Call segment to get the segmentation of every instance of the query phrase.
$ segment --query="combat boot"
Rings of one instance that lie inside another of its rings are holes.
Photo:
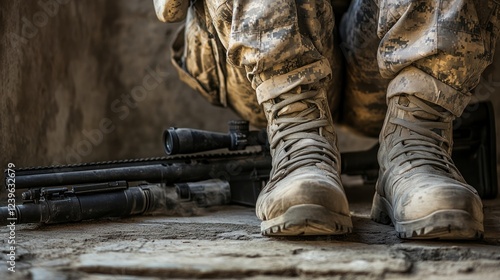
[[[344,234],[352,230],[352,224],[346,196],[339,177],[340,159],[336,143],[336,137],[324,89],[314,90],[299,86],[294,89],[262,103],[268,122],[268,134],[272,158],[272,169],[269,181],[260,194],[256,206],[256,214],[262,220],[261,231],[263,235],[325,235]]]
[[[481,237],[483,232],[483,222],[482,203],[475,189],[467,184],[455,166],[450,156],[452,148],[452,123],[454,116],[443,108],[411,95],[396,95],[388,100],[388,110],[380,136],[380,148],[378,156],[380,172],[372,207],[372,220],[388,224],[392,221],[399,238],[418,239],[438,238],[443,239],[476,239]]]

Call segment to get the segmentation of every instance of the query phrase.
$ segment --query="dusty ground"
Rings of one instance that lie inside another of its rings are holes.
[[[259,223],[251,208],[232,206],[207,209],[192,217],[145,216],[120,219],[107,219],[74,224],[43,226],[39,225],[18,225],[16,229],[16,273],[7,272],[6,258],[9,253],[6,239],[10,231],[5,227],[0,230],[2,261],[0,279],[122,279],[193,278],[197,277],[216,278],[272,279],[279,278],[376,279],[500,279],[500,199],[485,201],[486,227],[485,239],[478,242],[405,241],[395,237],[392,227],[374,223],[368,218],[371,192],[364,189],[365,195],[351,200],[351,208],[355,229],[351,235],[336,237],[291,238],[267,238],[259,235]],[[351,196],[356,190],[350,190],[347,196]]]

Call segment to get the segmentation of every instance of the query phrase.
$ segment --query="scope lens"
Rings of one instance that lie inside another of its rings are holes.
[[[172,155],[178,153],[179,146],[179,142],[176,130],[175,128],[170,128],[166,130],[165,129],[163,136],[165,151],[168,155]]]
[[[167,153],[170,154],[171,154],[173,147],[173,141],[170,133],[167,133],[166,142],[165,146],[166,148]]]

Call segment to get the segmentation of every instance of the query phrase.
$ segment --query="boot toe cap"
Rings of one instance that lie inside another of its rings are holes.
[[[344,215],[349,215],[348,203],[342,187],[336,181],[325,176],[303,175],[301,176],[287,176],[291,179],[285,179],[279,182],[271,191],[263,193],[259,196],[256,209],[257,215],[263,220],[268,220],[280,216],[293,206],[306,204],[323,206],[330,211]]]
[[[482,208],[482,204],[481,200],[475,191],[469,186],[449,178],[426,176],[424,182],[423,178],[412,182],[407,182],[410,189],[394,197],[394,215],[396,220],[400,221],[421,219],[437,212],[448,211],[463,211],[468,213],[475,219],[479,221],[483,220]]]

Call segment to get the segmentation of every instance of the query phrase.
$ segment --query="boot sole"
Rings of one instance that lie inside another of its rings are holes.
[[[483,239],[484,229],[483,224],[472,217],[472,215],[466,211],[453,209],[436,211],[422,218],[408,221],[396,221],[393,216],[393,209],[391,205],[387,200],[376,193],[374,197],[371,214],[372,220],[385,224],[393,224],[399,238],[406,239],[420,239],[469,240]]]
[[[273,219],[261,222],[261,233],[266,236],[287,236],[310,235],[339,235],[352,232],[352,222],[350,216],[339,214],[329,210],[322,206],[311,204],[304,204],[291,207],[282,215]]]

